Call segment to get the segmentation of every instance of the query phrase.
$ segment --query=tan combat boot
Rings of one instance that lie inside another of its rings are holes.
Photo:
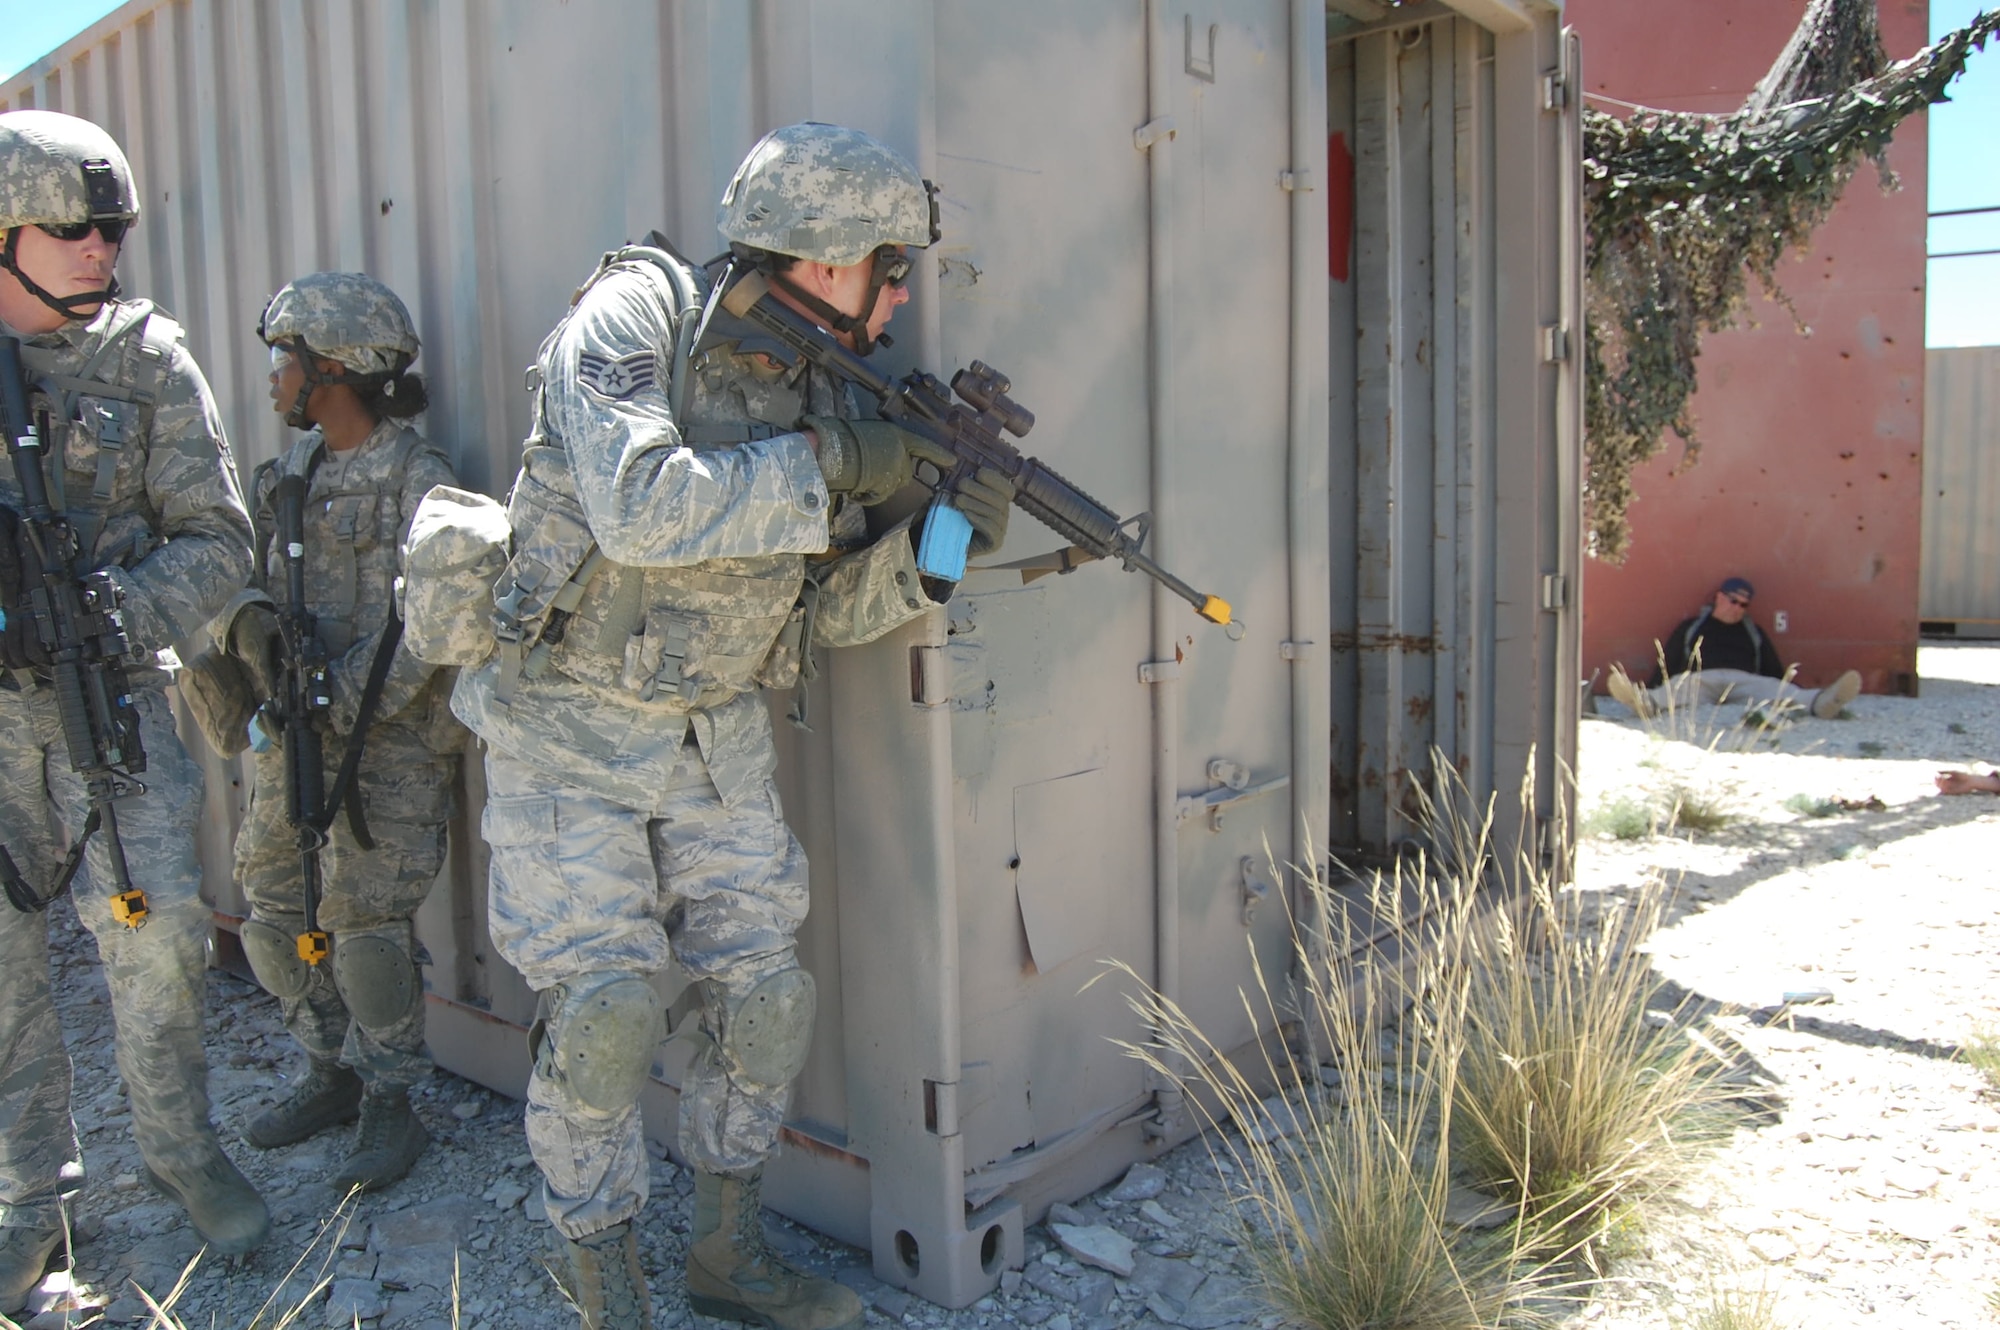
[[[146,1175],[157,1191],[185,1207],[197,1232],[216,1255],[231,1256],[249,1252],[263,1243],[270,1229],[268,1210],[259,1193],[213,1141],[191,1162],[145,1166]]]
[[[367,1192],[384,1188],[406,1176],[432,1139],[409,1104],[406,1089],[400,1086],[378,1087],[371,1085],[360,1103],[360,1121],[354,1149],[331,1183],[343,1192],[358,1187]]]
[[[696,1172],[696,1206],[694,1228],[686,1262],[686,1290],[690,1307],[699,1314],[767,1327],[771,1330],[849,1330],[862,1324],[864,1310],[856,1293],[832,1281],[796,1272],[779,1261],[764,1241],[761,1216],[761,1168],[744,1178]]]
[[[271,1149],[303,1141],[325,1129],[355,1121],[364,1089],[360,1078],[354,1071],[337,1063],[313,1060],[307,1074],[297,1082],[289,1096],[251,1120],[243,1134],[245,1142],[258,1149]]]
[[[652,1330],[650,1297],[639,1260],[636,1237],[629,1221],[573,1241],[556,1232],[557,1264],[554,1272],[581,1317],[581,1330]]]
[[[56,1227],[10,1227],[0,1228],[0,1316],[11,1316],[24,1308],[29,1296],[41,1281],[53,1257],[61,1245],[62,1232]]]

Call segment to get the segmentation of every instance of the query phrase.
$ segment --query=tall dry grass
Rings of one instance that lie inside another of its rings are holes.
[[[1556,869],[1568,836],[1559,825],[1552,845],[1496,846],[1491,802],[1481,808],[1441,761],[1423,808],[1427,847],[1382,870],[1331,881],[1301,873],[1292,974],[1268,976],[1250,948],[1254,987],[1240,996],[1258,1029],[1289,1028],[1291,1043],[1263,1042],[1239,1067],[1178,1008],[1119,965],[1151,1037],[1123,1046],[1205,1114],[1210,1150],[1232,1167],[1217,1170],[1243,1218],[1264,1298],[1291,1321],[1325,1330],[1475,1330],[1540,1321],[1576,1271],[1572,1258],[1594,1254],[1611,1220],[1666,1186],[1707,1134],[1700,1119],[1715,1095],[1709,1053],[1676,1022],[1646,1015],[1656,987],[1642,942],[1659,920],[1665,889],[1656,882],[1618,908],[1585,916],[1561,890]],[[1453,1202],[1465,1207],[1469,1183],[1513,1216],[1499,1231],[1479,1235],[1453,1221]]]
[[[1410,970],[1360,970],[1345,962],[1385,920],[1401,921],[1404,897],[1415,889],[1429,911],[1465,910],[1471,894],[1449,890],[1450,879],[1401,868],[1371,877],[1358,901],[1311,882],[1312,908],[1294,915],[1303,962],[1289,979],[1268,976],[1251,948],[1256,989],[1241,998],[1259,1028],[1310,1023],[1309,1042],[1331,1061],[1332,1074],[1322,1075],[1320,1064],[1267,1042],[1248,1068],[1233,1063],[1178,1006],[1138,983],[1130,1000],[1154,1038],[1123,1046],[1159,1076],[1176,1080],[1207,1124],[1210,1153],[1231,1166],[1218,1171],[1242,1219],[1263,1296],[1276,1310],[1300,1324],[1342,1330],[1477,1330],[1503,1324],[1534,1278],[1519,1268],[1511,1242],[1466,1242],[1446,1217],[1453,1184],[1448,1140],[1455,1085],[1453,978],[1434,953],[1413,952]],[[1408,1008],[1414,1021],[1385,1038],[1381,1020]],[[1411,1004],[1424,992],[1446,994],[1434,1008]]]
[[[1642,943],[1659,926],[1668,894],[1655,878],[1588,923],[1580,923],[1545,877],[1537,876],[1511,910],[1497,911],[1464,951],[1470,975],[1456,1085],[1454,1156],[1470,1181],[1516,1204],[1544,1250],[1593,1254],[1615,1217],[1677,1182],[1700,1150],[1720,1135],[1722,1093],[1711,1045],[1692,1037],[1675,1012],[1647,1012],[1660,988]]]

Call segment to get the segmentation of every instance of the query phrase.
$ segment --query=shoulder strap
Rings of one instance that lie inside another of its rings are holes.
[[[1753,620],[1746,614],[1742,621],[1744,627],[1753,647],[1753,664],[1755,671],[1761,673],[1762,656],[1765,648],[1765,639],[1760,629]]]
[[[629,245],[603,254],[596,269],[573,293],[569,308],[538,346],[535,361],[525,373],[525,386],[533,397],[530,413],[530,429],[522,450],[547,441],[544,413],[544,386],[547,375],[546,362],[553,347],[589,290],[614,271],[647,265],[659,274],[671,296],[669,322],[675,338],[669,376],[669,400],[678,419],[685,399],[694,332],[701,314],[703,273],[668,248],[655,231],[647,239],[656,243]]]
[[[156,309],[152,309],[143,328],[138,352],[143,370],[143,386],[135,384],[133,389],[146,415],[148,426],[162,392],[174,349],[184,338],[184,329],[178,322]]]
[[[324,439],[315,432],[309,433],[294,441],[279,457],[259,466],[256,472],[260,475],[268,468],[279,468],[282,474],[296,474],[305,480],[309,485],[326,454]]]
[[[172,363],[172,353],[184,336],[184,330],[178,322],[156,309],[151,309],[143,325],[137,350],[137,365],[131,367],[131,389],[139,405],[141,433],[149,442],[159,403],[164,391],[165,380]]]
[[[392,475],[398,494],[406,482],[412,459],[420,451],[429,449],[444,457],[443,451],[435,442],[427,438],[412,427],[405,425],[401,430],[395,445],[397,450]]]
[[[267,585],[269,556],[276,533],[260,519],[262,505],[259,499],[266,477],[286,474],[291,467],[304,476],[308,486],[324,455],[323,445],[311,444],[309,436],[283,454],[260,463],[253,469],[249,481],[247,499],[252,526],[254,559],[252,582],[269,595],[272,589]],[[301,450],[308,447],[309,451],[301,458]]]
[[[363,850],[373,850],[375,846],[369,831],[355,778],[369,728],[379,704],[389,670],[404,628],[403,620],[393,609],[374,654],[359,706],[355,726],[324,807],[323,824],[317,829],[323,834],[338,811],[344,804],[351,834]]]
[[[135,332],[141,333],[141,346],[144,342],[144,331],[155,313],[149,301],[122,302],[105,333],[87,360],[70,376],[51,376],[50,382],[64,389],[66,394],[79,390],[101,392],[107,388],[130,388],[129,384],[99,378],[99,370],[114,354],[123,352],[128,338]],[[178,332],[178,325],[167,319],[168,324]]]
[[[604,276],[614,270],[648,263],[662,274],[673,295],[674,310],[669,321],[675,336],[669,380],[669,401],[677,421],[683,416],[688,384],[687,367],[692,357],[694,338],[703,311],[706,279],[704,272],[676,252],[658,231],[653,231],[639,244],[625,246],[604,256],[598,273],[579,291],[579,297]]]
[[[57,413],[64,420],[77,419],[85,396],[112,401],[137,401],[140,395],[131,388],[129,357],[109,379],[101,376],[114,355],[124,355],[135,332],[141,333],[149,322],[153,307],[147,301],[119,302],[111,316],[105,330],[86,360],[71,374],[47,374],[37,384],[56,399]],[[97,464],[91,492],[94,508],[70,515],[78,531],[79,558],[88,558],[94,549],[112,491],[117,466],[128,435],[128,419],[108,409],[100,409],[92,427],[98,443]],[[59,510],[67,513],[70,506],[59,468],[54,480]],[[146,413],[141,424],[141,436],[150,427],[151,415]]]
[[[1693,656],[1696,641],[1712,612],[1711,607],[1704,607],[1692,620],[1683,636],[1682,646],[1683,656],[1691,661]]]

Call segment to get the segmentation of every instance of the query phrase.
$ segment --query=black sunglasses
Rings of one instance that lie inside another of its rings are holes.
[[[881,246],[874,252],[874,273],[877,283],[895,288],[903,287],[913,267],[911,259],[891,246]]]
[[[67,242],[83,241],[94,228],[107,243],[114,245],[120,244],[132,225],[132,219],[120,218],[104,218],[72,223],[39,223],[37,227],[53,238]]]

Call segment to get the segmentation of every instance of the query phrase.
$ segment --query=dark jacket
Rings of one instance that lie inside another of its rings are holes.
[[[1711,608],[1706,609],[1679,624],[1663,644],[1665,676],[1678,676],[1695,667],[1698,644],[1699,667],[1704,670],[1732,669],[1782,679],[1785,669],[1768,637],[1747,614],[1737,625],[1724,624],[1714,619]]]

